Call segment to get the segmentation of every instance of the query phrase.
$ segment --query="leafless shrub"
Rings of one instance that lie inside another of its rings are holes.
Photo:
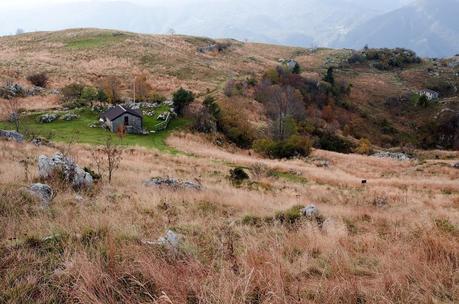
[[[43,72],[39,73],[38,73],[30,75],[27,78],[28,81],[34,85],[38,87],[45,88],[48,86],[49,78],[47,74]]]

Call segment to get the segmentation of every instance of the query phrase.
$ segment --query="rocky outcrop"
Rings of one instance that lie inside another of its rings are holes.
[[[92,187],[93,183],[93,178],[91,174],[82,169],[71,159],[65,156],[61,153],[57,153],[51,157],[48,157],[44,155],[41,155],[38,160],[38,169],[40,178],[45,180],[47,179],[59,177],[64,181],[68,183],[77,189],[88,188]]]
[[[314,205],[312,204],[307,206],[302,209],[301,210],[302,215],[306,217],[314,217],[319,215],[319,211],[317,207]]]
[[[178,189],[184,189],[201,190],[202,186],[199,183],[191,181],[183,181],[178,179],[170,178],[166,178],[156,177],[151,179],[144,182],[145,186],[154,186],[159,187],[164,186],[173,188]]]
[[[58,116],[57,114],[49,113],[45,114],[44,114],[39,117],[39,122],[42,123],[50,123],[56,120],[57,120]]]
[[[0,138],[5,138],[10,140],[14,140],[17,142],[22,143],[24,140],[24,136],[21,134],[15,131],[1,130],[0,131]]]
[[[18,97],[25,97],[27,94],[26,90],[20,85],[18,84],[7,84],[6,86],[2,87],[0,87],[0,98],[10,99]]]
[[[52,200],[54,197],[54,192],[52,189],[49,185],[38,183],[34,183],[36,184],[32,184],[29,188],[29,192],[34,196],[42,200],[44,204],[49,204]]]
[[[62,120],[66,121],[70,121],[77,120],[79,117],[79,115],[72,113],[67,113],[62,116]]]
[[[155,241],[143,241],[141,242],[147,245],[156,245],[165,247],[171,249],[176,250],[180,249],[180,248],[183,243],[184,237],[181,235],[169,229],[166,233]]]
[[[389,152],[381,151],[383,152],[378,152],[372,155],[372,157],[383,158],[388,158],[400,161],[404,161],[411,160],[411,157],[404,153],[400,152],[399,153],[393,152]]]

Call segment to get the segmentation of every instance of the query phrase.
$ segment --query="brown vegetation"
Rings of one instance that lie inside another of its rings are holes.
[[[53,153],[51,148],[1,142],[0,173],[0,298],[2,302],[119,303],[407,303],[458,302],[457,278],[459,255],[458,229],[459,219],[459,173],[445,161],[399,162],[355,155],[344,155],[316,150],[310,161],[293,160],[287,161],[263,160],[252,156],[220,150],[193,136],[170,138],[169,143],[194,156],[159,154],[153,151],[138,149],[125,150],[118,174],[114,175],[111,185],[104,183],[77,199],[72,189],[56,188],[57,196],[47,209],[20,188],[24,170],[18,162],[26,156]],[[306,221],[291,226],[273,222],[260,223],[258,219],[269,217],[299,204],[304,205],[315,202],[325,220],[322,226]],[[143,185],[143,181],[153,176],[175,176],[185,179],[199,179],[205,189],[196,191],[150,188]],[[158,239],[170,227],[184,236],[184,243],[177,252],[142,242]],[[94,151],[92,147],[75,146],[72,152],[80,164],[94,168]],[[228,171],[238,165],[247,167],[251,179],[235,187],[227,178]],[[314,159],[327,159],[330,167],[317,167]],[[364,186],[359,182],[364,178],[369,182]]]

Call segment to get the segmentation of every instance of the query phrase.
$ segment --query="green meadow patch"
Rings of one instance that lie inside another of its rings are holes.
[[[75,38],[66,43],[66,47],[72,49],[87,49],[103,47],[112,44],[122,41],[126,39],[127,35],[122,33],[103,33],[94,36]]]
[[[39,123],[39,117],[44,113],[35,113],[22,118],[21,123],[20,132],[32,136],[39,136],[47,138],[53,141],[67,143],[72,142],[99,145],[104,143],[108,135],[112,134],[115,143],[124,146],[137,146],[158,149],[158,150],[173,153],[179,153],[175,149],[171,148],[166,145],[165,140],[172,131],[188,126],[191,121],[181,118],[175,119],[171,121],[167,130],[161,131],[147,135],[137,135],[129,134],[121,139],[109,132],[99,127],[93,128],[90,126],[98,122],[98,113],[86,109],[74,111],[72,112],[80,115],[78,119],[71,121],[65,121],[60,118],[53,122],[49,123]],[[157,113],[152,117],[144,116],[144,129],[151,130],[160,122],[156,119]],[[0,129],[14,129],[14,125],[8,122],[0,121]]]

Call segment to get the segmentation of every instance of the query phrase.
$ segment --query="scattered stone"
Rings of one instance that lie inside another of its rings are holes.
[[[314,217],[318,215],[319,215],[319,211],[317,207],[315,205],[311,204],[300,210],[303,216],[310,217]]]
[[[143,183],[147,186],[156,186],[158,187],[165,186],[177,189],[181,188],[184,189],[201,190],[202,186],[199,183],[191,181],[184,181],[172,178],[165,178],[157,177],[146,181]]]
[[[61,117],[65,121],[70,121],[77,120],[79,117],[79,115],[72,113],[67,113]]]
[[[123,104],[121,105],[135,110],[146,109],[154,109],[158,107],[159,107],[159,105],[158,103],[150,102],[133,102],[133,100]]]
[[[50,123],[56,120],[57,120],[58,116],[57,114],[49,113],[48,113],[40,116],[39,121],[41,123]]]
[[[318,158],[317,158],[313,160],[313,164],[317,167],[322,168],[329,168],[330,166],[330,161],[326,159]]]
[[[404,161],[411,160],[410,156],[407,155],[407,154],[400,152],[398,153],[394,152],[380,151],[382,152],[378,152],[372,155],[372,157],[383,158],[389,158],[400,161]]]
[[[176,233],[171,230],[168,230],[165,235],[159,238],[157,242],[160,245],[168,247],[172,247],[172,248],[176,249],[179,247],[183,240],[183,236]]]
[[[155,111],[143,111],[143,115],[150,117],[154,117],[155,113]]]
[[[92,128],[99,128],[100,126],[100,122],[94,122],[90,124],[89,127]]]
[[[45,145],[49,145],[50,141],[48,139],[41,137],[36,137],[31,140],[31,143],[37,146]]]
[[[150,245],[157,245],[166,247],[172,249],[176,250],[180,248],[180,247],[183,242],[184,237],[182,235],[178,234],[171,230],[168,230],[165,234],[165,235],[159,238],[155,241],[142,241],[143,244]]]
[[[52,89],[48,91],[50,92],[49,93],[52,95],[61,95],[61,93],[62,93],[60,89]]]
[[[204,47],[199,47],[198,46],[197,51],[201,53],[216,52],[222,52],[231,46],[227,43],[217,43],[215,44],[211,44]]]
[[[386,196],[376,196],[373,201],[373,205],[376,207],[381,208],[387,205],[388,204],[388,200]]]
[[[78,194],[76,194],[75,197],[75,201],[79,203],[85,202],[84,201],[84,197]]]
[[[22,143],[24,140],[24,136],[16,131],[0,130],[0,138],[5,138],[9,140],[14,140],[17,142]]]
[[[160,114],[159,114],[157,118],[157,120],[159,120],[163,121],[167,120],[167,119],[170,114],[170,112],[164,112]]]
[[[65,157],[62,153],[57,153],[50,158],[44,155],[41,155],[38,160],[38,166],[39,174],[40,178],[45,179],[56,177],[60,177],[66,182],[72,185],[75,189],[88,188],[92,187],[93,183],[93,178],[91,174],[80,168],[74,161],[69,158]]]
[[[36,96],[43,95],[45,93],[45,89],[37,86],[33,86],[32,88],[27,91],[27,95],[32,96]]]
[[[29,192],[31,193],[35,196],[39,198],[46,204],[47,204],[52,201],[53,197],[54,197],[54,193],[51,187],[45,184],[37,183],[30,185]]]
[[[171,107],[175,105],[174,104],[173,100],[167,100],[163,102],[164,105],[171,106]]]
[[[17,84],[8,84],[5,86],[0,88],[0,97],[7,99],[9,99],[17,97],[24,97],[27,95],[26,91],[21,85]]]

